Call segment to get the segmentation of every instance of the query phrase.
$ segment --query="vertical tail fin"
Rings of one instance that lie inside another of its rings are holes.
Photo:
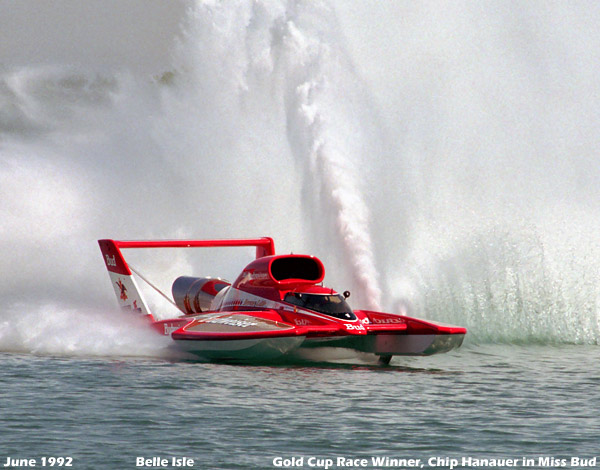
[[[106,266],[119,304],[122,309],[127,310],[136,311],[144,315],[148,315],[153,321],[153,318],[134,277],[118,246],[114,240],[106,239],[98,241],[103,257]]]

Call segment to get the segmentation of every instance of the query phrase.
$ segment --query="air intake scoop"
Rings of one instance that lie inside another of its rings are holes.
[[[279,255],[259,258],[255,260],[247,266],[235,282],[233,286],[238,288],[249,287],[273,287],[282,290],[289,290],[299,286],[313,285],[322,282],[325,273],[323,264],[319,259],[313,256],[303,255]]]

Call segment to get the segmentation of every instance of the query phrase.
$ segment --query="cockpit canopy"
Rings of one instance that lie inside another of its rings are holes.
[[[322,313],[344,320],[353,320],[357,318],[343,296],[337,293],[321,294],[294,292],[290,292],[285,295],[284,301],[297,306]]]

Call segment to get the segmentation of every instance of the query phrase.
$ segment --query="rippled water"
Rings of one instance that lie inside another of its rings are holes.
[[[407,458],[422,459],[425,469],[432,457],[517,458],[552,458],[591,457],[598,455],[600,380],[597,365],[600,351],[597,346],[470,346],[446,355],[426,358],[394,359],[390,367],[379,367],[366,364],[296,364],[281,366],[241,366],[127,357],[85,358],[36,356],[4,353],[0,356],[2,423],[0,430],[0,457],[36,458],[51,456],[73,456],[74,469],[136,468],[136,457],[192,457],[195,468],[274,468],[274,458],[304,457],[304,468],[309,468],[307,458],[334,459],[333,468],[338,468],[336,458],[367,458],[372,469],[371,457]]]

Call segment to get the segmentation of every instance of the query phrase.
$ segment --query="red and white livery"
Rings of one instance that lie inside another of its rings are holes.
[[[351,309],[346,300],[350,293],[340,294],[322,285],[325,272],[322,262],[314,256],[292,254],[276,256],[273,240],[269,238],[230,240],[193,240],[133,241],[99,240],[100,248],[118,301],[121,307],[147,316],[160,334],[169,335],[179,347],[200,357],[214,360],[263,361],[292,356],[308,349],[336,348],[377,355],[384,364],[395,355],[429,355],[448,351],[461,346],[466,332],[465,328],[388,313]],[[233,284],[219,278],[179,277],[172,284],[173,303],[183,312],[179,317],[156,321],[143,297],[131,269],[122,254],[122,249],[143,248],[227,247],[232,246],[256,246],[256,259],[246,266]]]

